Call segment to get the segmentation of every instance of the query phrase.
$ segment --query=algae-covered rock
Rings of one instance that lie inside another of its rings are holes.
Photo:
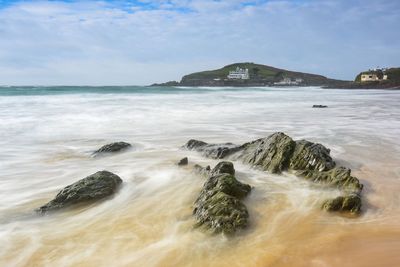
[[[195,202],[193,213],[197,222],[195,226],[204,226],[214,232],[234,233],[238,229],[246,227],[248,223],[248,212],[246,207],[240,200],[247,196],[251,192],[251,187],[238,181],[233,175],[234,171],[233,165],[229,162],[220,162],[213,170],[209,172],[210,176],[205,183],[201,191],[199,196]]]
[[[132,145],[128,143],[124,142],[115,142],[103,146],[94,152],[93,151],[93,156],[97,156],[102,154],[109,153],[122,152],[120,151],[126,150],[132,147]]]
[[[296,141],[296,145],[290,160],[289,168],[293,170],[315,170],[322,171],[329,170],[335,167],[335,163],[330,155],[330,150],[320,144],[314,143],[304,140],[299,140],[301,141]]]
[[[118,176],[110,172],[106,171],[99,171],[68,186],[63,189],[57,194],[55,198],[43,206],[36,210],[39,212],[44,213],[51,210],[55,210],[71,206],[76,204],[99,200],[109,196],[115,193],[118,187],[122,183],[122,179]]]
[[[336,167],[328,171],[306,170],[300,171],[296,173],[299,176],[309,180],[313,182],[327,185],[341,189],[345,191],[350,192],[360,193],[363,187],[357,178],[351,175],[351,170],[347,168],[343,167]]]
[[[248,143],[242,146],[244,148],[238,153],[240,154],[239,158],[245,163],[260,167],[264,170],[273,173],[279,173],[287,169],[289,165],[290,159],[296,144],[291,138],[283,133],[279,132],[273,134],[266,138],[259,139],[250,143]]]
[[[220,162],[211,170],[211,175],[215,175],[225,173],[233,175],[235,175],[235,171],[234,166],[232,162],[224,161]]]
[[[323,209],[327,211],[340,212],[348,212],[354,214],[359,214],[361,211],[361,197],[357,194],[348,194],[350,195],[341,196],[328,200],[323,203],[322,208]]]
[[[238,199],[223,192],[218,192],[198,204],[197,202],[197,206],[194,210],[194,215],[197,221],[196,226],[204,226],[213,232],[216,233],[222,232],[226,234],[232,234],[239,229],[242,229],[248,226],[248,221],[249,215],[246,206]]]
[[[311,142],[304,140],[295,141],[280,131],[265,138],[263,138],[238,146],[230,143],[222,144],[209,144],[201,141],[191,140],[185,145],[186,148],[197,151],[202,152],[204,156],[215,158],[228,158],[238,160],[272,173],[280,173],[283,171],[295,171],[296,175],[312,182],[340,189],[344,192],[343,200],[346,205],[338,211],[345,211],[347,201],[356,199],[360,201],[359,209],[361,206],[361,199],[358,194],[360,194],[363,186],[357,178],[351,175],[351,170],[347,168],[336,165],[335,161],[331,158],[329,149],[320,144]],[[347,197],[353,193],[358,195],[358,199]],[[342,198],[339,198],[332,202],[332,206]]]

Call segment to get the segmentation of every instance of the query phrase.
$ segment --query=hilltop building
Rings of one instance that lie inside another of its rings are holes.
[[[244,80],[249,79],[249,72],[247,68],[245,69],[244,69],[237,67],[236,70],[232,71],[229,71],[229,73],[227,77],[229,79],[242,79]]]
[[[388,79],[388,75],[384,72],[386,72],[386,69],[373,69],[375,70],[370,70],[367,72],[365,72],[361,73],[361,76],[360,81],[363,82],[379,81],[386,80]]]

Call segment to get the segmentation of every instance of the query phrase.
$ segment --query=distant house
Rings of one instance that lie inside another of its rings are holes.
[[[361,82],[378,81],[380,80],[377,74],[372,72],[370,73],[365,73],[361,75]]]
[[[385,73],[386,71],[386,69],[382,69],[376,68],[378,69],[370,70],[367,72],[365,72],[361,73],[360,81],[363,82],[379,81],[383,80],[387,80],[388,78],[387,74]]]
[[[249,72],[247,68],[245,69],[244,69],[237,67],[236,70],[232,71],[229,71],[229,74],[227,76],[228,79],[242,79],[244,80],[249,79]]]

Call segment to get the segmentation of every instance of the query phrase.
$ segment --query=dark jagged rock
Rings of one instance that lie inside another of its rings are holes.
[[[231,143],[219,144],[209,144],[202,141],[200,141],[192,139],[187,142],[184,146],[186,149],[195,151],[200,152],[206,157],[212,158],[215,159],[220,159],[232,154],[237,151],[240,150],[240,147]]]
[[[197,222],[196,226],[204,226],[212,231],[216,233],[221,232],[228,234],[234,233],[237,229],[241,229],[246,227],[248,223],[248,212],[246,207],[240,200],[247,196],[251,192],[251,187],[238,181],[233,175],[234,173],[234,168],[232,163],[228,162],[221,162],[212,169],[214,170],[208,172],[210,175],[203,187],[197,200],[195,201],[193,213]]]
[[[322,206],[323,209],[328,211],[339,212],[348,212],[354,214],[356,214],[360,213],[361,209],[361,197],[357,194],[348,194],[350,195],[340,196],[336,198],[325,201]]]
[[[328,171],[305,170],[295,173],[299,176],[309,180],[313,182],[318,183],[324,184],[341,189],[347,192],[351,192],[360,193],[363,187],[359,180],[351,175],[351,170],[347,168],[343,167],[337,167]]]
[[[312,108],[326,108],[329,106],[325,105],[313,105]]]
[[[299,140],[301,141],[296,141],[296,145],[290,160],[290,169],[297,170],[315,170],[322,171],[329,170],[335,167],[335,163],[330,155],[330,150],[320,144],[314,143],[304,140]]]
[[[183,158],[176,164],[179,166],[183,166],[188,165],[188,158],[186,157],[184,158]]]
[[[68,186],[61,190],[56,196],[56,197],[45,205],[36,210],[39,212],[44,213],[48,211],[56,210],[67,207],[77,204],[99,200],[109,196],[115,193],[118,187],[122,183],[122,179],[118,176],[110,172],[106,171],[99,171]]]
[[[119,152],[127,149],[132,147],[132,145],[128,143],[124,142],[115,142],[103,146],[99,149],[94,152],[93,153],[94,156],[97,156],[104,153],[110,153]]]
[[[225,173],[232,175],[235,175],[235,171],[234,166],[232,162],[224,161],[220,162],[211,170],[211,175],[215,175]]]
[[[287,169],[291,156],[296,144],[290,137],[280,132],[278,132],[273,134],[266,138],[259,139],[255,141],[242,145],[243,149],[239,152],[239,156],[243,161],[245,163],[260,167],[264,170],[273,173],[279,173]]]
[[[238,159],[251,165],[273,173],[279,173],[283,171],[295,171],[297,175],[313,182],[337,188],[344,192],[343,201],[346,200],[344,207],[349,209],[349,203],[354,203],[356,206],[350,209],[352,213],[360,212],[361,202],[360,196],[363,186],[356,177],[352,176],[350,169],[343,167],[337,166],[330,155],[330,150],[320,144],[314,143],[304,140],[295,141],[284,133],[278,132],[264,138],[239,146],[231,144],[210,144],[200,141],[193,142],[192,140],[184,147],[204,153],[203,155],[214,158],[225,158],[229,156],[232,159]],[[348,202],[355,199],[354,197],[350,199],[346,196],[357,194],[360,204],[359,206],[355,201]],[[332,205],[341,200],[339,197],[335,203],[332,199]],[[338,211],[346,211],[346,208],[342,208]]]

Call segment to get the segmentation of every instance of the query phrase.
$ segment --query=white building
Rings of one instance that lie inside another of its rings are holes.
[[[227,77],[229,79],[249,79],[249,73],[247,68],[245,69],[244,69],[237,67],[236,70],[232,71],[229,71],[229,73]]]
[[[374,81],[378,81],[380,80],[377,74],[375,73],[366,73],[361,75],[361,82]]]

